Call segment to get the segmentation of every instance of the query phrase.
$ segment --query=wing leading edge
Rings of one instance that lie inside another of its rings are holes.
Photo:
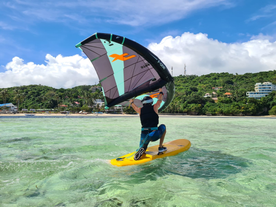
[[[138,100],[146,94],[150,95],[154,94],[154,91],[162,87],[164,92],[163,101],[159,110],[160,111],[166,108],[174,97],[174,84],[173,79],[168,70],[161,60],[150,51],[148,49],[133,41],[124,37],[112,34],[100,33],[96,33],[75,46],[81,49],[91,61],[96,71],[103,89],[105,100],[105,106],[110,107],[116,105],[134,97]]]

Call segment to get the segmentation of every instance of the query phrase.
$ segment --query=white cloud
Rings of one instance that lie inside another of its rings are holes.
[[[225,72],[242,74],[247,72],[252,73],[271,70],[276,70],[276,43],[269,40],[262,35],[259,35],[259,39],[256,37],[247,42],[230,44],[211,39],[205,34],[184,33],[183,35],[174,37],[170,36],[165,37],[160,43],[152,43],[147,47],[162,60],[169,69],[174,68],[174,77],[184,73],[184,63],[187,67],[187,74],[191,74],[200,75],[204,74]],[[46,64],[39,65],[32,62],[24,63],[23,59],[15,56],[6,66],[6,71],[0,74],[0,88],[33,84],[40,84],[50,86],[57,88],[70,88],[79,85],[90,85],[98,83],[98,78],[94,69],[91,63],[88,59],[78,55],[64,57],[60,55],[54,57],[48,54],[46,57]]]
[[[172,66],[174,70],[173,75],[176,76],[184,73],[184,63],[187,67],[187,74],[194,74],[199,75],[220,72],[225,72],[242,74],[248,72],[252,73],[271,70],[276,70],[276,42],[271,42],[267,39],[253,39],[247,42],[227,44],[213,39],[209,39],[207,35],[201,33],[197,34],[185,33],[181,36],[174,37],[170,36],[165,37],[160,43],[151,43],[148,47],[152,52],[160,58],[169,69],[169,71]]]
[[[6,88],[8,87],[25,85],[36,84],[51,86],[55,88],[70,88],[79,85],[92,85],[99,82],[95,71],[92,65],[89,60],[77,55],[66,57],[59,55],[56,58],[48,54],[46,56],[46,64],[37,65],[31,62],[25,64],[23,60],[18,57],[14,57],[11,62],[6,65],[6,70],[4,73],[0,73],[0,88]]]
[[[263,18],[268,18],[272,16],[269,14],[270,15],[266,14],[259,14],[261,15],[256,15],[248,19],[247,22],[252,21],[253,21]]]
[[[273,13],[276,9],[276,4],[271,4],[267,5],[264,7],[259,10],[262,11],[264,13]]]
[[[254,21],[262,19],[270,19],[271,22],[275,21],[276,13],[275,14],[276,8],[276,4],[269,4],[262,8],[257,12],[250,18],[247,21],[247,22]]]
[[[276,35],[273,36],[269,35],[264,35],[263,33],[259,33],[261,34],[251,36],[251,38],[249,39],[254,40],[267,40],[272,41],[276,40]]]

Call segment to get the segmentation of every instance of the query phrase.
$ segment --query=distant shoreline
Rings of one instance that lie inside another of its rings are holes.
[[[101,117],[138,117],[138,114],[91,114],[67,114],[69,115],[58,113],[54,114],[38,113],[32,114],[35,116],[31,116],[31,114],[26,113],[19,113],[17,114],[0,114],[0,118],[17,117],[22,117],[20,118],[27,117],[25,118],[37,117],[35,118],[58,117],[60,118],[65,117],[70,117],[83,118],[88,117],[92,118]],[[276,118],[276,116],[275,115],[255,116],[218,116],[198,115],[192,115],[174,114],[159,114],[159,116],[164,117],[171,117],[200,118]]]
[[[74,116],[83,117],[92,117],[109,116],[138,116],[134,114],[69,114],[53,113],[49,114],[43,113],[35,113],[33,114],[34,116],[39,117],[53,117],[57,116],[62,117],[76,117]],[[14,117],[12,116],[19,117],[27,117],[32,115],[31,113],[18,113],[16,114],[0,114],[0,118],[2,116],[9,116]]]

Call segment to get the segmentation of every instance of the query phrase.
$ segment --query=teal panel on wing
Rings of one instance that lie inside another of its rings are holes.
[[[116,83],[119,95],[120,96],[124,94],[125,93],[124,86],[124,61],[123,61],[119,59],[120,57],[123,53],[123,45],[119,44],[115,42],[104,40],[101,39],[101,41],[105,48],[107,52],[107,55],[108,57],[114,73],[114,76]]]

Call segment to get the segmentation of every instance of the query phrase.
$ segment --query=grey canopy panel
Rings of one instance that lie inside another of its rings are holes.
[[[140,95],[144,95],[149,92],[153,92],[157,89],[163,87],[164,96],[163,99],[162,109],[167,106],[173,97],[174,89],[173,79],[164,64],[152,53],[141,45],[126,38],[119,36],[110,34],[96,33],[77,45],[86,55],[91,61],[97,73],[104,92],[105,102],[106,106],[110,107],[123,102],[130,98],[136,97]]]

